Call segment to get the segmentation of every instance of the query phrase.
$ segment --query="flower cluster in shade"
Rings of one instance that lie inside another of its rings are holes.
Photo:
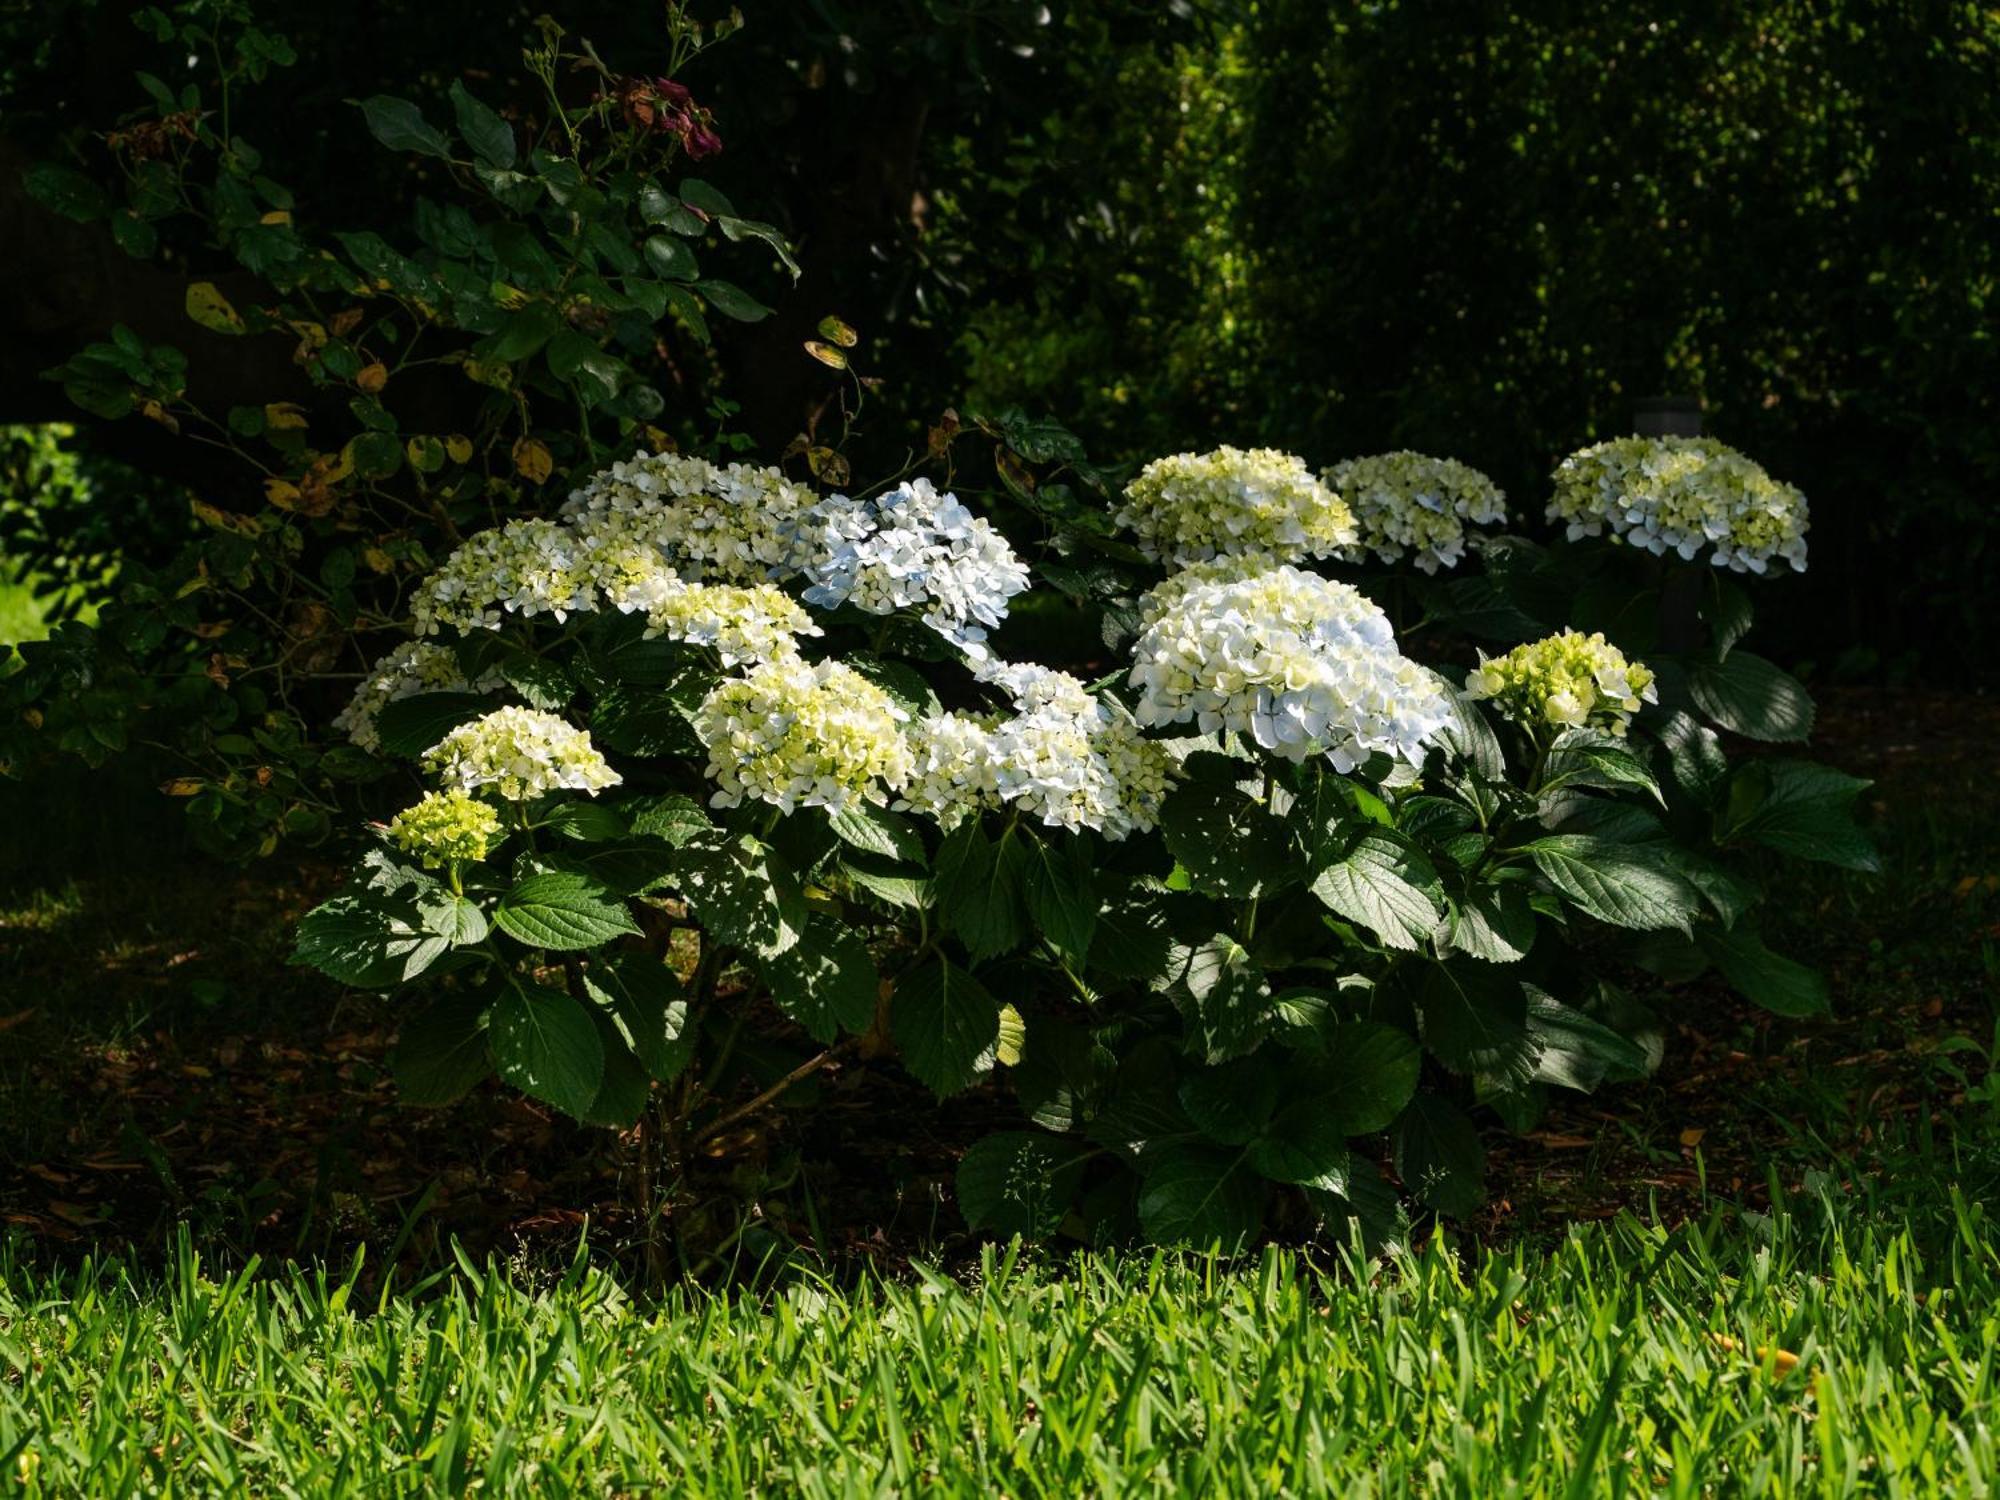
[[[1475,699],[1492,701],[1502,713],[1531,729],[1594,726],[1622,737],[1642,703],[1657,702],[1653,673],[1640,662],[1631,662],[1600,633],[1585,635],[1572,629],[1517,647],[1497,658],[1484,657],[1466,679],[1466,692]]]
[[[391,702],[426,693],[447,692],[487,693],[505,686],[505,678],[496,669],[470,679],[463,671],[455,653],[448,647],[431,641],[409,641],[395,648],[373,666],[333,724],[357,746],[370,752],[380,747],[378,720],[383,709]]]
[[[1310,472],[1303,460],[1274,449],[1246,450],[1225,446],[1204,454],[1187,453],[1153,460],[1129,483],[1114,520],[1134,533],[1145,555],[1178,566],[1222,556],[1254,555],[1277,563],[1335,556],[1359,540],[1353,515],[1339,494]]]
[[[1388,617],[1356,589],[1289,566],[1277,566],[1243,576],[1209,574],[1190,584],[1169,580],[1166,603],[1146,606],[1147,623],[1134,647],[1129,683],[1138,692],[1135,714],[1144,726],[1193,724],[1201,734],[1239,734],[1263,749],[1294,761],[1323,752],[1338,772],[1350,772],[1378,751],[1414,763],[1452,720],[1447,698],[1435,676],[1398,652]]]
[[[808,603],[831,609],[847,602],[870,614],[887,615],[906,608],[922,608],[924,622],[976,658],[985,657],[987,632],[1002,623],[1010,599],[1028,588],[1029,574],[1008,543],[985,519],[974,517],[952,493],[940,494],[928,479],[917,478],[873,499],[855,500],[837,494],[816,505],[799,530]]]
[[[800,657],[763,662],[713,688],[694,716],[695,732],[708,752],[707,774],[718,784],[711,803],[730,808],[750,799],[770,803],[786,813],[814,805],[838,810],[854,802],[881,804],[907,779],[911,757],[901,729],[909,716],[880,687],[846,665],[832,660],[810,665]]]
[[[948,828],[985,809],[1015,807],[1049,827],[1093,829],[1115,840],[1153,827],[1176,767],[1165,748],[1144,738],[1137,723],[1118,706],[1091,694],[1075,676],[1037,666],[988,663],[978,675],[1006,694],[1013,712],[974,716],[948,712],[923,719],[912,727],[913,765],[899,805],[924,812]]]
[[[1801,573],[1807,564],[1808,505],[1800,491],[1769,476],[1759,465],[1715,439],[1702,437],[1625,437],[1597,444],[1570,455],[1556,470],[1548,518],[1565,522],[1569,539],[1605,534],[1660,556],[1670,551],[1691,561],[1708,548],[1713,565],[1763,575],[1780,558]]]
[[[1360,537],[1350,554],[1355,560],[1370,553],[1384,563],[1394,563],[1413,553],[1415,566],[1429,575],[1457,565],[1465,551],[1467,526],[1497,524],[1507,519],[1504,495],[1485,474],[1460,462],[1404,450],[1343,461],[1324,472],[1325,483],[1337,490],[1352,510]]]
[[[437,869],[453,863],[482,861],[501,832],[501,820],[495,809],[460,787],[427,793],[419,802],[397,814],[386,826],[385,836],[401,850],[417,857],[426,868]]]
[[[424,754],[421,764],[447,788],[492,794],[509,801],[524,801],[555,791],[581,791],[592,795],[622,781],[591,742],[589,734],[554,714],[525,707],[506,706],[454,728]]]
[[[773,469],[734,464],[725,467],[678,454],[641,455],[605,470],[571,495],[559,520],[521,519],[471,537],[416,590],[412,626],[419,637],[499,627],[509,617],[554,619],[608,609],[645,615],[649,634],[716,647],[727,666],[793,654],[799,635],[819,633],[810,616],[778,586],[802,578],[807,601],[828,609],[848,601],[873,614],[921,608],[924,622],[977,657],[988,633],[1005,618],[1009,600],[1028,586],[1028,572],[1002,535],[922,478],[867,502],[836,495],[822,500]]]

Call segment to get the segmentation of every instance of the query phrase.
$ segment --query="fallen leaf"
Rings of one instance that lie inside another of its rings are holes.
[[[1681,1131],[1678,1138],[1681,1146],[1691,1149],[1700,1145],[1706,1134],[1705,1128],[1691,1127]]]

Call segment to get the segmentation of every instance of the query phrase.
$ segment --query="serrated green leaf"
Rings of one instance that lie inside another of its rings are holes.
[[[926,858],[923,840],[914,823],[902,815],[851,801],[844,808],[828,813],[828,823],[835,835],[845,843],[869,853],[921,866]]]
[[[494,710],[497,701],[482,695],[463,693],[423,693],[393,701],[385,705],[375,721],[382,753],[414,759],[438,744],[452,730]]]
[[[1740,923],[1728,931],[1700,928],[1696,934],[1699,945],[1735,990],[1752,1002],[1776,1014],[1797,1017],[1825,1014],[1831,1010],[1829,987],[1824,977],[1813,969],[1771,951],[1748,925]]]
[[[479,159],[494,169],[505,170],[513,167],[516,161],[517,147],[512,128],[493,110],[470,94],[459,81],[454,80],[450,89],[456,124],[461,137]]]
[[[1229,899],[1246,899],[1268,893],[1300,877],[1287,825],[1267,808],[1232,785],[1189,780],[1174,789],[1166,799],[1160,813],[1160,829],[1170,851],[1188,872],[1198,890]]]
[[[420,108],[410,101],[388,95],[376,95],[359,103],[368,129],[380,143],[392,150],[409,151],[440,158],[449,158],[449,143],[442,133],[427,123]]]
[[[1085,963],[1098,922],[1098,898],[1087,848],[1079,838],[1069,837],[1057,843],[1039,837],[1029,840],[1026,854],[1024,889],[1028,914],[1043,937],[1073,963]]]
[[[1718,821],[1718,837],[1722,842],[1750,841],[1792,856],[1865,872],[1880,870],[1879,854],[1851,815],[1855,799],[1872,783],[1812,762],[1789,760],[1756,760],[1742,766],[1730,780],[1724,806]]]
[[[341,983],[357,988],[389,988],[416,978],[450,951],[447,939],[422,927],[414,907],[388,903],[378,897],[344,893],[328,900],[299,920],[291,962],[315,967]]]
[[[502,897],[493,914],[494,925],[527,946],[559,951],[576,950],[598,946],[616,937],[641,931],[627,907],[602,882],[578,873],[552,872],[527,876]]]
[[[1371,829],[1358,835],[1339,858],[1314,875],[1310,889],[1323,904],[1345,918],[1374,932],[1386,946],[1413,952],[1435,933],[1439,913],[1428,891],[1437,885],[1436,873],[1419,851],[1385,832]]]
[[[874,1021],[881,977],[861,935],[828,914],[812,913],[801,940],[779,953],[760,960],[774,1002],[820,1043],[831,1043],[843,1028],[856,1033],[866,1031]]]
[[[1475,1211],[1483,1200],[1484,1151],[1472,1122],[1460,1109],[1439,1095],[1424,1093],[1414,1097],[1396,1123],[1393,1136],[1396,1170],[1407,1188],[1438,1212],[1463,1217]]]
[[[935,886],[939,909],[947,925],[975,960],[991,957],[1020,946],[1029,933],[1021,886],[1026,859],[1020,834],[1011,828],[997,840],[989,840],[974,820],[967,819],[943,839],[936,858]]]
[[[444,996],[404,1020],[390,1062],[403,1102],[422,1107],[441,1107],[459,1099],[493,1072],[486,1034],[487,996],[467,992]]]
[[[580,1003],[562,990],[515,982],[494,999],[489,1016],[488,1038],[496,1070],[508,1083],[580,1120],[584,1118],[595,1100],[604,1078],[604,1053],[596,1022]]]
[[[964,1088],[986,1070],[999,1032],[999,1004],[973,976],[942,958],[935,958],[898,980],[891,1003],[891,1029],[906,1068],[941,1097]]]
[[[652,1077],[664,1084],[678,1077],[692,1058],[697,1037],[679,981],[663,962],[646,953],[623,952],[606,959],[594,959],[584,978],[586,994],[613,1019],[625,1043]]]
[[[1488,1076],[1518,1087],[1531,1079],[1535,1058],[1534,1044],[1527,1027],[1527,1004],[1516,971],[1470,962],[1426,966],[1418,978],[1414,991],[1420,1030],[1425,1047],[1448,1069],[1463,1074]]]
[[[1689,691],[1699,709],[1717,725],[1751,739],[1770,742],[1802,742],[1810,736],[1814,721],[1814,705],[1802,683],[1769,661],[1739,649],[1720,662],[1695,664],[1689,675]]]
[[[1169,1145],[1147,1155],[1137,1208],[1146,1237],[1158,1244],[1237,1252],[1253,1239],[1261,1227],[1265,1188],[1239,1151],[1201,1145]]]
[[[1579,909],[1613,925],[1640,930],[1674,929],[1686,932],[1701,906],[1700,895],[1655,846],[1618,843],[1598,837],[1564,834],[1539,839],[1525,847],[1538,870]]]
[[[808,922],[804,893],[788,862],[776,851],[753,837],[718,831],[689,839],[680,849],[676,873],[682,892],[706,929],[724,943],[766,957],[781,953],[797,942]]]

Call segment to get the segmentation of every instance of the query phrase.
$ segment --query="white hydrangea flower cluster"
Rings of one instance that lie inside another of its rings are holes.
[[[413,632],[420,637],[434,635],[447,627],[459,630],[498,629],[506,612],[528,617],[547,614],[562,622],[571,613],[596,608],[597,592],[591,576],[592,560],[588,541],[571,528],[546,519],[518,519],[471,537],[419,585],[412,603]]]
[[[1275,449],[1246,450],[1225,446],[1205,454],[1186,453],[1150,461],[1128,486],[1114,520],[1133,531],[1146,555],[1178,566],[1228,555],[1258,555],[1276,563],[1328,557],[1353,544],[1359,537],[1352,514],[1340,495],[1312,474],[1302,459]]]
[[[1464,555],[1467,525],[1501,524],[1507,517],[1504,495],[1484,473],[1455,460],[1403,450],[1346,460],[1325,471],[1322,478],[1342,495],[1353,510],[1361,540],[1348,554],[1355,561],[1372,552],[1381,562],[1394,563],[1413,551],[1415,565],[1428,575],[1457,565]]]
[[[1074,676],[1031,665],[993,665],[979,675],[1008,694],[1015,712],[975,718],[948,712],[922,721],[912,729],[913,765],[900,806],[922,811],[948,828],[984,809],[1017,806],[1050,827],[1095,829],[1114,841],[1154,826],[1175,767],[1167,751],[1142,736],[1138,725],[1115,705],[1095,697]]]
[[[847,601],[870,614],[886,615],[905,608],[924,607],[923,622],[977,659],[985,656],[988,631],[1003,622],[1011,598],[1029,588],[1029,574],[1007,541],[987,520],[974,516],[952,493],[939,493],[928,479],[917,477],[874,499],[856,500],[838,494],[822,501],[805,517],[799,533],[807,602],[830,610]]]
[[[1798,572],[1805,571],[1809,522],[1807,499],[1794,487],[1774,479],[1753,461],[1711,437],[1625,437],[1593,445],[1568,456],[1556,470],[1548,518],[1564,521],[1570,540],[1611,532],[1612,537],[1660,556],[1671,550],[1687,561],[1712,546],[1712,565],[1761,575],[1779,558]]]
[[[511,705],[455,728],[422,756],[422,765],[447,786],[471,792],[485,788],[508,801],[523,801],[557,790],[581,791],[592,795],[622,780],[593,745],[587,732],[552,713]]]
[[[1194,723],[1202,734],[1239,733],[1266,750],[1295,761],[1320,752],[1344,775],[1379,751],[1415,763],[1450,720],[1448,701],[1435,677],[1397,651],[1392,628],[1381,610],[1352,587],[1289,566],[1279,566],[1247,578],[1211,580],[1184,587],[1140,635],[1129,680],[1141,695],[1135,713],[1143,726]]]
[[[751,583],[787,576],[797,570],[796,541],[802,516],[816,503],[814,493],[774,468],[739,464],[720,466],[690,455],[642,452],[597,474],[570,496],[561,513],[580,532],[609,541],[619,550],[646,543],[687,579]]]
[[[854,801],[882,804],[908,779],[912,757],[901,728],[909,716],[880,687],[846,665],[829,660],[814,665],[795,657],[762,662],[742,677],[722,682],[706,696],[695,716],[695,732],[709,752],[708,774],[719,784],[711,804],[731,808],[750,798],[771,803],[787,814],[803,806],[823,806],[836,811]]]
[[[381,747],[377,724],[381,711],[391,702],[425,693],[440,692],[487,693],[505,687],[505,676],[497,670],[488,671],[475,680],[466,678],[452,649],[429,641],[411,641],[398,646],[375,664],[333,724],[359,748],[373,752]]]

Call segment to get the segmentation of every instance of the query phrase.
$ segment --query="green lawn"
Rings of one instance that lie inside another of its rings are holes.
[[[802,1281],[760,1295],[683,1293],[646,1310],[582,1260],[558,1282],[531,1290],[502,1272],[453,1272],[419,1294],[359,1307],[348,1278],[288,1269],[270,1277],[212,1275],[187,1252],[157,1281],[102,1262],[63,1274],[12,1264],[0,1280],[0,1471],[39,1494],[180,1491],[386,1495],[437,1487],[528,1494],[1240,1494],[1977,1493],[2000,1465],[1993,1424],[1999,1310],[1993,1237],[1979,1210],[1941,1205],[1937,1238],[1879,1228],[1851,1205],[1663,1231],[1626,1220],[1579,1230],[1549,1250],[1457,1254],[1443,1243],[1367,1277],[1275,1250],[1235,1268],[1164,1257],[1049,1264],[993,1253],[962,1282],[928,1275],[842,1294]]]

